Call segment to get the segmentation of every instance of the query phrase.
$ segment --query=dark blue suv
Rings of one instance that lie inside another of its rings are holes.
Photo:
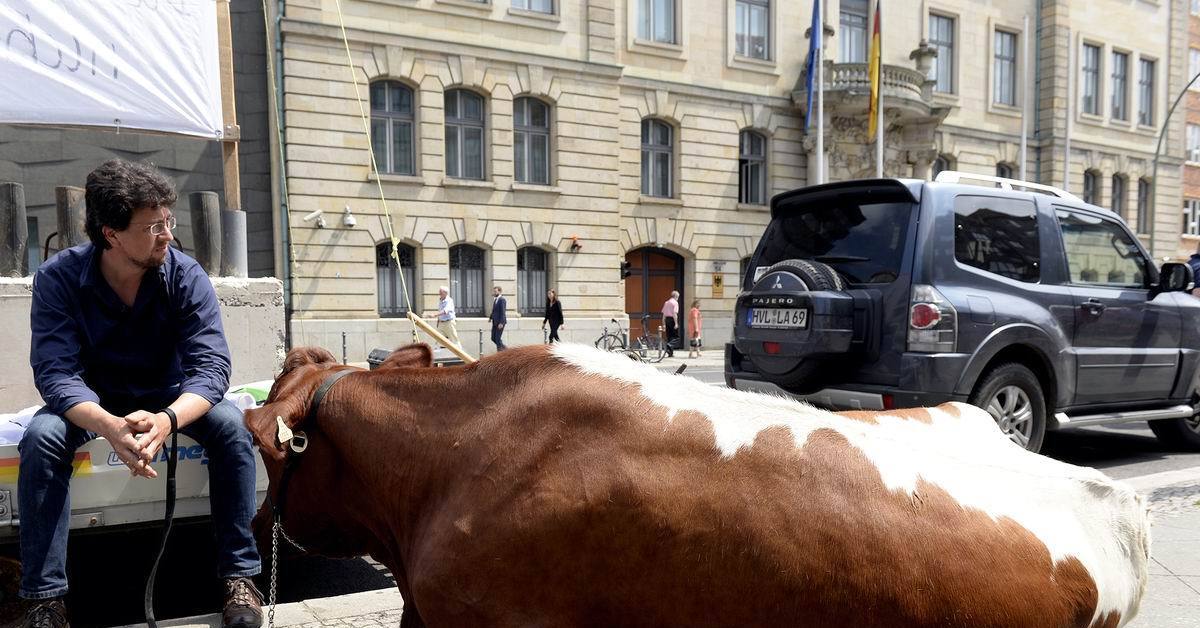
[[[1169,445],[1200,450],[1200,425],[1196,411],[1200,356],[1200,300],[1191,296],[1192,270],[1185,264],[1167,263],[1158,269],[1119,216],[1053,188],[1010,180],[948,172],[933,182],[888,179],[848,181],[804,188],[776,196],[771,203],[772,218],[752,258],[737,300],[733,341],[725,347],[725,377],[729,387],[787,392],[836,409],[884,409],[966,401],[988,410],[1012,440],[1033,451],[1039,450],[1047,429],[1147,420],[1156,435]],[[967,179],[983,180],[984,185],[964,185]]]

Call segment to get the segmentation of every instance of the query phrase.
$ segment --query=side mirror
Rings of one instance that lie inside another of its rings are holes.
[[[1188,291],[1192,289],[1194,280],[1192,268],[1188,264],[1182,263],[1168,262],[1163,264],[1159,272],[1159,278],[1158,285],[1151,292],[1151,298],[1161,293],[1169,292]]]

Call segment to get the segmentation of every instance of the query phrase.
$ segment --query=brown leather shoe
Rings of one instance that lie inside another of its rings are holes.
[[[263,620],[262,609],[263,597],[250,578],[227,578],[224,583],[225,591],[225,600],[223,614],[223,628],[261,628]]]
[[[53,598],[44,600],[30,601],[30,605],[26,612],[23,628],[70,628],[67,620],[65,604],[62,598]]]

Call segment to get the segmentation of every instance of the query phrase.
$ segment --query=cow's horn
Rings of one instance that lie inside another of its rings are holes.
[[[293,431],[287,426],[282,417],[277,415],[276,419],[277,421],[277,441],[281,446],[289,442],[293,437]]]

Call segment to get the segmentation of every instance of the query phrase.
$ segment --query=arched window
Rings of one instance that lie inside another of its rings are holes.
[[[641,124],[641,191],[642,195],[668,198],[673,197],[673,128],[666,122],[654,119],[644,119]]]
[[[1138,234],[1146,234],[1150,232],[1151,218],[1151,204],[1150,199],[1152,192],[1152,181],[1148,178],[1141,178],[1138,182],[1137,228]]]
[[[545,311],[545,301],[548,288],[548,255],[546,251],[536,247],[529,246],[520,248],[517,253],[518,287],[518,311],[524,315],[543,315]]]
[[[484,297],[488,291],[485,286],[485,257],[483,249],[467,244],[451,246],[449,253],[450,279],[450,293],[455,303],[457,316],[465,317],[484,317]]]
[[[444,102],[445,108],[445,155],[447,176],[457,178],[481,180],[485,179],[485,100],[479,95],[464,89],[453,89],[445,92]]]
[[[766,203],[766,138],[760,134],[749,130],[740,132],[739,143],[739,203],[762,205]]]
[[[550,153],[550,107],[539,99],[528,97],[521,97],[514,100],[514,156],[515,178],[517,182],[547,185],[550,181],[549,159]]]
[[[1013,167],[1006,163],[1000,162],[996,164],[996,176],[1002,178],[1006,178],[1010,179],[1013,178]]]
[[[950,158],[945,155],[939,155],[934,161],[932,165],[932,177],[936,180],[937,175],[944,171],[952,170],[952,164]]]
[[[1111,181],[1111,208],[1113,212],[1124,219],[1128,220],[1127,193],[1128,195],[1127,180],[1122,174],[1113,174]]]
[[[402,244],[397,244],[397,254],[399,265],[391,255],[391,243],[386,242],[376,245],[376,261],[378,309],[380,317],[403,317],[412,307],[412,295],[417,293],[415,282],[415,248]]]
[[[373,82],[370,86],[371,116],[371,144],[377,167],[381,173],[415,175],[414,140],[414,113],[413,90],[399,82],[385,80]]]
[[[1084,172],[1083,177],[1083,201],[1094,205],[1099,203],[1099,175],[1095,170],[1089,169]]]

